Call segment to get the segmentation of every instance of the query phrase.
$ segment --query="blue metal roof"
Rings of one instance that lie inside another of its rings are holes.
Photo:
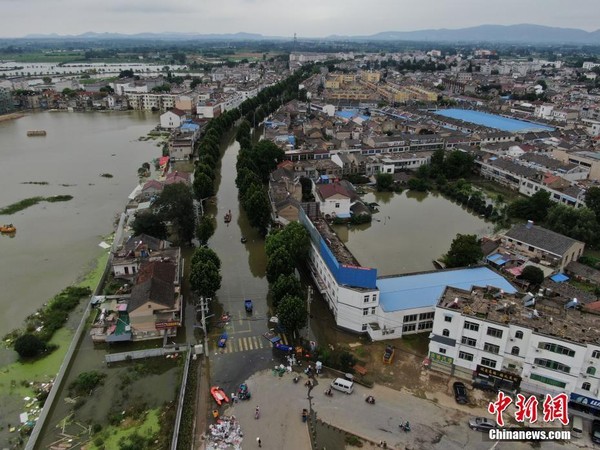
[[[377,279],[377,286],[380,291],[380,306],[386,312],[390,312],[416,308],[434,307],[437,303],[444,290],[448,286],[469,290],[474,286],[493,286],[503,290],[507,293],[517,293],[516,289],[503,277],[487,267],[445,270],[420,274],[381,278]]]
[[[559,283],[570,280],[568,279],[570,278],[563,273],[559,273],[555,275],[551,277],[550,277],[553,282]]]
[[[514,132],[543,131],[554,131],[555,128],[533,122],[526,121],[473,110],[456,109],[452,108],[450,109],[436,111],[436,114],[480,125],[505,131]]]
[[[502,265],[506,263],[507,261],[502,254],[496,253],[487,257],[487,261],[491,262],[497,265]]]

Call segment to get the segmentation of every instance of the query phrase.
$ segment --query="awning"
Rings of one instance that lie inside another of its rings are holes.
[[[567,276],[563,273],[559,273],[550,277],[550,279],[555,282],[558,283],[564,282],[569,280],[569,277]]]

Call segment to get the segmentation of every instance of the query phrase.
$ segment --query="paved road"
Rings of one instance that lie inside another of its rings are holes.
[[[222,411],[226,414],[233,414],[239,419],[244,435],[243,448],[256,448],[256,437],[261,436],[263,448],[272,449],[301,450],[310,449],[308,429],[301,421],[301,410],[312,406],[318,419],[375,443],[385,440],[389,448],[404,449],[462,449],[487,450],[493,447],[495,443],[487,439],[484,433],[470,430],[466,424],[468,417],[485,414],[482,410],[423,399],[402,391],[396,391],[379,385],[369,389],[356,385],[354,393],[350,395],[335,391],[333,397],[324,396],[324,392],[332,378],[319,378],[309,397],[307,389],[302,382],[294,385],[291,374],[286,374],[282,377],[274,376],[269,369],[253,375],[248,381],[253,397],[250,401],[241,402]],[[552,449],[583,448],[586,440],[578,440],[568,444],[552,443],[543,443],[541,448]],[[498,443],[494,449],[532,449],[528,443]],[[398,423],[410,420],[412,431],[405,433],[398,428]],[[255,405],[261,405],[261,419],[255,420],[253,416]],[[376,405],[370,405],[364,401],[368,394],[376,397]],[[377,448],[374,444],[362,448]]]

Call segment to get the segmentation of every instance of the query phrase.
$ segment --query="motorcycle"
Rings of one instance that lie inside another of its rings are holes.
[[[333,395],[332,389],[330,388],[328,389],[323,393],[327,396],[332,397]]]
[[[369,396],[364,400],[368,403],[371,404],[375,404],[375,400],[373,396]]]
[[[399,428],[406,432],[412,431],[410,426],[409,421],[407,421],[403,424],[402,422],[399,426]]]
[[[299,382],[300,378],[301,377],[297,376],[293,378],[293,382],[296,384]]]

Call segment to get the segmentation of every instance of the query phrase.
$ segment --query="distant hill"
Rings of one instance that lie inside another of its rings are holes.
[[[317,39],[324,40],[346,40],[358,42],[373,41],[419,41],[442,42],[459,42],[470,43],[481,42],[553,44],[565,43],[584,44],[595,44],[600,45],[600,30],[589,32],[580,29],[552,27],[528,24],[517,25],[487,25],[458,29],[435,29],[412,31],[391,31],[362,36],[333,35]],[[288,40],[292,37],[267,36],[260,34],[243,32],[228,34],[202,34],[189,32],[183,33],[170,32],[160,33],[143,33],[133,34],[88,32],[80,35],[35,34],[27,35],[24,39],[54,39],[105,40],[128,39],[159,40],[197,40],[218,41],[281,40]],[[307,37],[302,39],[314,39]]]
[[[401,40],[445,42],[495,42],[518,43],[575,43],[600,44],[600,30],[589,32],[579,29],[552,27],[528,24],[521,24],[517,25],[483,25],[474,27],[458,29],[435,29],[406,32],[383,32],[368,36],[362,36],[350,37],[354,40],[383,40],[388,41]]]

